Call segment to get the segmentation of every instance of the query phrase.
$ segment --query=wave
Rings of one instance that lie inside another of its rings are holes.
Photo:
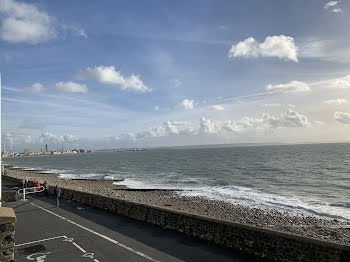
[[[178,194],[181,196],[196,197],[202,197],[213,200],[217,200],[235,204],[241,204],[253,207],[262,207],[273,208],[295,214],[306,215],[319,216],[324,218],[335,219],[350,221],[350,212],[349,205],[343,203],[338,205],[319,201],[319,200],[303,198],[294,196],[286,196],[267,193],[254,189],[246,187],[234,186],[190,186],[185,184],[179,185],[169,185],[165,184],[160,181],[154,182],[154,180],[150,181],[143,181],[129,178],[121,182],[115,182],[115,184],[127,186],[128,188],[141,189],[164,189],[179,190]]]

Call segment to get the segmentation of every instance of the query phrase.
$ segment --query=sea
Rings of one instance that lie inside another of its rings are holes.
[[[325,218],[345,220],[350,222],[350,143],[335,144],[309,144],[258,146],[222,146],[151,149],[128,151],[70,154],[66,155],[57,155],[5,158],[2,162],[13,166],[50,173],[58,173],[62,178],[73,179],[89,179],[124,180],[116,183],[132,188],[163,189],[178,189],[180,195],[197,196],[255,207],[275,208],[284,212],[320,216]]]

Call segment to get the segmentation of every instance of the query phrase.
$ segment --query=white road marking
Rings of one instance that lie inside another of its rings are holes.
[[[30,203],[30,204],[51,214],[74,225],[79,227],[85,230],[102,238],[108,241],[125,249],[136,254],[149,260],[155,262],[161,262],[141,252],[134,249],[115,240],[109,237],[95,231],[79,224],[62,216],[55,213],[40,206],[33,203]]]
[[[74,242],[71,243],[84,253],[86,253],[86,250],[85,250],[77,244]]]
[[[17,247],[26,245],[40,242],[51,240],[60,238],[64,237],[62,238],[66,238],[66,236],[62,235],[64,236],[59,236],[45,239],[34,241],[20,244],[16,244],[15,247]]]

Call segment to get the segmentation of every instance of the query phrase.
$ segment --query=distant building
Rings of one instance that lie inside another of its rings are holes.
[[[45,148],[46,152],[48,152],[48,145],[46,143]]]
[[[25,154],[27,155],[31,153],[31,150],[29,149],[24,149],[24,154]]]

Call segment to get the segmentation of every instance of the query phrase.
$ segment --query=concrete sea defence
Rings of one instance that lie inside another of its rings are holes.
[[[280,261],[319,261],[350,262],[350,246],[290,234],[243,224],[220,220],[186,213],[129,201],[65,188],[62,188],[62,197],[66,199],[74,201],[94,207],[101,208],[120,215],[127,216],[142,221],[147,222],[168,229],[174,230],[210,241],[220,245],[240,250],[243,252],[258,256]],[[22,180],[4,175],[4,179],[20,184],[22,184]],[[53,187],[49,187],[49,193],[53,194]]]

